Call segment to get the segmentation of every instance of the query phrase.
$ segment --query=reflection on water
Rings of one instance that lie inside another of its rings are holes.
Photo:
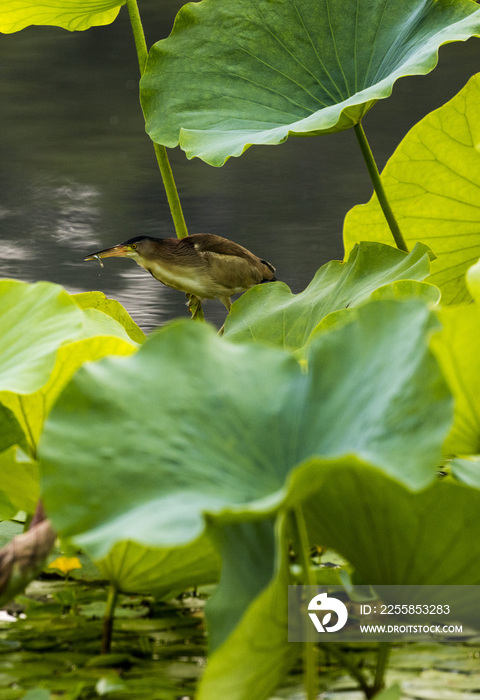
[[[164,192],[138,103],[138,68],[127,13],[124,7],[113,25],[74,33],[48,27],[32,27],[13,35],[0,35],[0,275],[31,281],[45,279],[65,285],[70,292],[98,289],[119,300],[146,331],[176,316],[187,316],[184,294],[164,288],[130,260],[106,260],[103,270],[95,263],[83,263],[84,254],[118,243],[134,235],[174,236]],[[339,134],[315,138],[290,138],[283,146],[250,148],[241,158],[231,158],[223,168],[212,168],[198,160],[188,161],[180,150],[169,152],[190,233],[211,232],[234,239],[276,266],[278,276],[297,292],[306,286],[319,266],[330,259],[343,257],[342,224],[348,208],[371,197],[371,187],[352,130]],[[440,67],[428,76],[399,80],[391,99],[380,101],[363,121],[381,168],[408,129],[424,115],[454,95],[480,66],[477,39],[442,48]],[[149,43],[168,35],[179,2],[144,0],[141,7]],[[206,302],[206,316],[216,324],[222,324],[225,311],[219,302]]]
[[[52,238],[61,244],[67,243],[72,247],[83,251],[86,241],[94,235],[95,222],[98,217],[98,209],[95,202],[98,200],[99,192],[87,186],[73,186],[63,185],[59,187],[44,187],[37,188],[36,196],[40,199],[57,201],[57,216],[52,234]]]

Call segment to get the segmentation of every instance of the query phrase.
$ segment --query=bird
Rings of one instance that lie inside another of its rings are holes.
[[[276,281],[275,268],[268,262],[258,257],[243,246],[216,234],[199,233],[180,238],[158,238],[150,236],[136,236],[114,246],[87,255],[83,260],[88,261],[110,257],[125,257],[133,259],[137,264],[149,272],[157,280],[167,286],[185,293],[189,299],[189,307],[194,316],[203,299],[219,299],[229,312],[232,305],[231,297],[235,294],[242,293],[254,286],[262,283]]]

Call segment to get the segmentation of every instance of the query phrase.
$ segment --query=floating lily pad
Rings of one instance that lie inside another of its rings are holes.
[[[401,700],[402,696],[402,691],[400,685],[396,684],[376,694],[376,700]]]
[[[23,696],[23,700],[51,700],[51,695],[49,691],[43,688],[35,688],[26,692]]]

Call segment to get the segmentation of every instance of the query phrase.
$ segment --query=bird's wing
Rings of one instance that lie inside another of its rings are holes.
[[[202,258],[208,265],[219,285],[229,289],[234,289],[238,292],[261,282],[265,279],[271,279],[274,275],[275,270],[272,266],[259,258],[241,245],[213,234],[194,234],[188,237],[198,257]]]
[[[257,260],[258,258],[241,245],[217,235],[213,234],[192,234],[189,237],[195,249],[199,253],[212,253],[221,255],[234,256],[250,260]]]

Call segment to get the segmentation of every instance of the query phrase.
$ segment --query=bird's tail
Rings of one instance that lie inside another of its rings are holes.
[[[273,282],[278,281],[280,281],[274,276],[270,278],[269,279],[265,278],[262,280],[261,280],[260,284],[265,283]]]
[[[262,259],[261,262],[272,272],[272,276],[266,277],[262,280],[262,283],[267,282],[269,282],[278,281],[275,275],[276,270],[274,266],[267,261]]]

